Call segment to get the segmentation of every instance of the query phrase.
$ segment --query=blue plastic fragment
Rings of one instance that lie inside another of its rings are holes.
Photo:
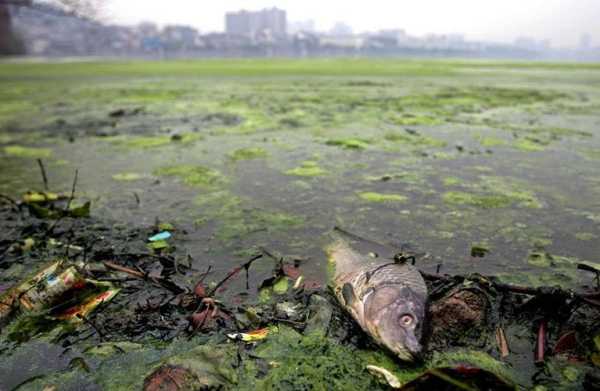
[[[171,237],[171,233],[168,231],[164,231],[150,237],[148,240],[152,242],[158,241],[165,240],[169,239]]]

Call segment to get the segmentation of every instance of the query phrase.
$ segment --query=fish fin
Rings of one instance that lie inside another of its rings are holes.
[[[357,300],[354,290],[351,284],[349,283],[345,283],[342,288],[342,295],[347,306],[352,307],[354,306],[354,304]]]

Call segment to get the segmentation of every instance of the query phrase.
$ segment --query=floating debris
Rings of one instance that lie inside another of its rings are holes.
[[[150,237],[147,239],[151,242],[165,241],[171,238],[172,234],[168,231],[163,231]]]

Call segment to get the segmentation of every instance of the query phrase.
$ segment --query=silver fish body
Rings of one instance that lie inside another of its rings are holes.
[[[420,342],[425,314],[425,309],[427,298],[427,287],[419,271],[413,266],[407,263],[397,263],[392,260],[373,258],[355,251],[345,239],[337,237],[333,244],[327,248],[329,260],[335,270],[332,277],[333,288],[338,301],[352,316],[365,332],[369,334],[378,344],[387,348],[403,360],[412,361],[419,355],[422,349]]]

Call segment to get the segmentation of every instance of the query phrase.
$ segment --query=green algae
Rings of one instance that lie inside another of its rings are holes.
[[[514,205],[520,207],[536,209],[543,208],[542,204],[533,191],[523,188],[524,184],[509,178],[489,176],[481,176],[479,183],[463,183],[463,187],[473,190],[472,192],[458,191],[453,191],[445,192],[442,196],[443,201],[449,204],[474,206],[485,209],[502,208]]]
[[[507,143],[505,140],[493,137],[484,137],[480,139],[480,144],[484,147],[493,147],[507,145]]]
[[[211,188],[223,184],[225,181],[224,177],[216,170],[204,166],[188,165],[175,165],[173,166],[168,166],[160,168],[154,171],[154,174],[160,176],[174,176],[182,179],[185,184],[192,186]]]
[[[232,152],[227,156],[233,161],[248,160],[265,158],[269,155],[263,148],[257,147],[250,147],[238,149]]]
[[[538,152],[543,151],[547,148],[539,142],[526,138],[521,138],[512,143],[513,147],[519,150],[526,152]]]
[[[345,149],[353,149],[358,150],[365,149],[369,146],[370,142],[369,140],[363,139],[351,138],[346,139],[333,139],[326,141],[325,145],[333,146],[337,146],[341,147]]]
[[[0,132],[0,144],[7,144],[12,142],[15,141],[15,136],[11,134],[2,132]]]
[[[531,265],[538,267],[550,267],[553,263],[554,258],[551,255],[544,252],[540,252],[534,251],[536,252],[530,252],[529,256],[528,254],[527,262]]]
[[[129,137],[123,140],[115,141],[115,143],[123,146],[127,148],[132,148],[134,149],[139,148],[143,149],[148,148],[153,148],[160,147],[171,144],[172,141],[170,136],[165,135],[163,136],[141,136],[130,138]]]
[[[194,204],[199,207],[203,216],[199,218],[199,226],[213,220],[216,224],[215,235],[218,240],[226,242],[257,232],[278,232],[300,227],[305,222],[302,217],[280,211],[252,208],[245,204],[245,200],[226,190],[221,190],[198,195],[194,200]]]
[[[475,243],[471,245],[471,248],[470,253],[471,257],[483,257],[489,253],[491,249],[489,243],[485,242],[481,242],[483,243]]]
[[[101,357],[110,357],[120,353],[126,352],[125,353],[143,349],[145,345],[127,341],[123,341],[119,342],[106,342],[100,343],[89,348],[85,350],[86,355]]]
[[[143,175],[138,173],[130,172],[121,172],[123,173],[119,173],[112,176],[113,179],[119,181],[135,181],[143,178]]]
[[[576,239],[582,241],[590,241],[596,239],[598,236],[592,233],[586,232],[580,232],[575,234]]]
[[[112,143],[126,148],[135,149],[147,149],[179,144],[185,145],[190,144],[203,139],[202,135],[195,133],[180,133],[182,134],[169,135],[147,136],[130,136],[122,137],[120,136],[112,138]]]
[[[325,175],[327,173],[325,170],[318,166],[318,163],[314,161],[303,161],[300,166],[286,171],[285,173],[288,175],[307,177],[313,177]]]
[[[391,142],[400,144],[404,144],[414,146],[439,147],[443,147],[447,145],[445,141],[437,139],[431,137],[418,134],[412,134],[404,132],[388,132],[384,134],[384,139]]]
[[[282,212],[268,211],[256,209],[248,210],[237,209],[227,214],[219,216],[219,227],[216,232],[216,237],[223,242],[228,242],[235,238],[239,238],[257,232],[277,232],[299,227],[305,222],[303,218]]]
[[[454,177],[445,177],[442,182],[446,186],[454,186],[462,183],[462,181],[460,178]]]
[[[495,359],[487,353],[480,351],[464,350],[458,350],[446,352],[435,352],[433,357],[427,365],[430,368],[452,368],[466,364],[476,367],[493,374],[499,378],[504,382],[508,384],[517,384],[517,377],[513,370],[506,364]]]
[[[376,390],[382,388],[365,369],[365,364],[353,349],[340,345],[318,332],[312,333],[303,337],[294,330],[284,326],[280,326],[279,331],[270,335],[266,342],[256,348],[255,355],[260,358],[272,363],[271,367],[266,376],[261,379],[240,382],[241,389],[278,390],[288,389],[293,390],[303,389],[324,390],[328,389],[351,390]]]
[[[496,360],[484,352],[463,350],[454,350],[447,352],[436,352],[430,360],[421,365],[413,366],[400,365],[391,357],[380,350],[363,350],[344,345],[328,337],[321,331],[316,331],[303,336],[292,329],[281,325],[276,332],[270,333],[268,338],[255,349],[254,356],[270,363],[270,367],[264,378],[256,378],[254,374],[256,369],[256,365],[246,366],[246,377],[240,378],[239,389],[282,390],[310,389],[315,390],[339,389],[344,390],[379,390],[388,389],[387,385],[379,383],[378,379],[366,370],[367,365],[373,365],[387,370],[397,377],[403,385],[416,379],[430,369],[449,368],[465,365],[476,367],[493,374],[507,384],[514,384],[516,378],[512,370],[505,364]]]
[[[194,199],[193,203],[201,208],[207,214],[206,218],[219,218],[235,216],[239,215],[243,202],[241,198],[232,194],[226,190],[223,190],[200,194]]]
[[[26,158],[48,158],[52,156],[52,150],[48,148],[28,147],[21,146],[15,145],[7,146],[3,148],[5,155]]]
[[[529,252],[525,260],[526,264],[536,268],[536,272],[520,273],[502,273],[498,275],[503,281],[521,284],[525,284],[536,287],[541,286],[552,286],[557,285],[566,288],[572,288],[577,278],[577,263],[587,263],[593,266],[597,266],[588,262],[577,259],[579,258],[558,255],[536,249]]]
[[[463,205],[468,205],[486,209],[493,208],[501,208],[509,206],[512,202],[511,198],[504,195],[482,195],[456,191],[443,193],[442,197],[443,201],[450,204]]]
[[[284,276],[279,278],[278,278],[274,284],[273,285],[273,293],[277,295],[281,295],[285,294],[288,290],[289,286],[289,281],[288,277]]]
[[[397,194],[385,194],[373,192],[362,192],[357,194],[361,199],[368,202],[379,203],[403,203],[409,199],[405,196]]]
[[[439,118],[432,116],[417,114],[405,113],[400,116],[392,116],[389,120],[394,124],[400,126],[408,126],[427,125],[431,126],[436,125],[443,123],[443,121]]]
[[[588,149],[582,152],[583,156],[590,160],[600,160],[600,149]]]

